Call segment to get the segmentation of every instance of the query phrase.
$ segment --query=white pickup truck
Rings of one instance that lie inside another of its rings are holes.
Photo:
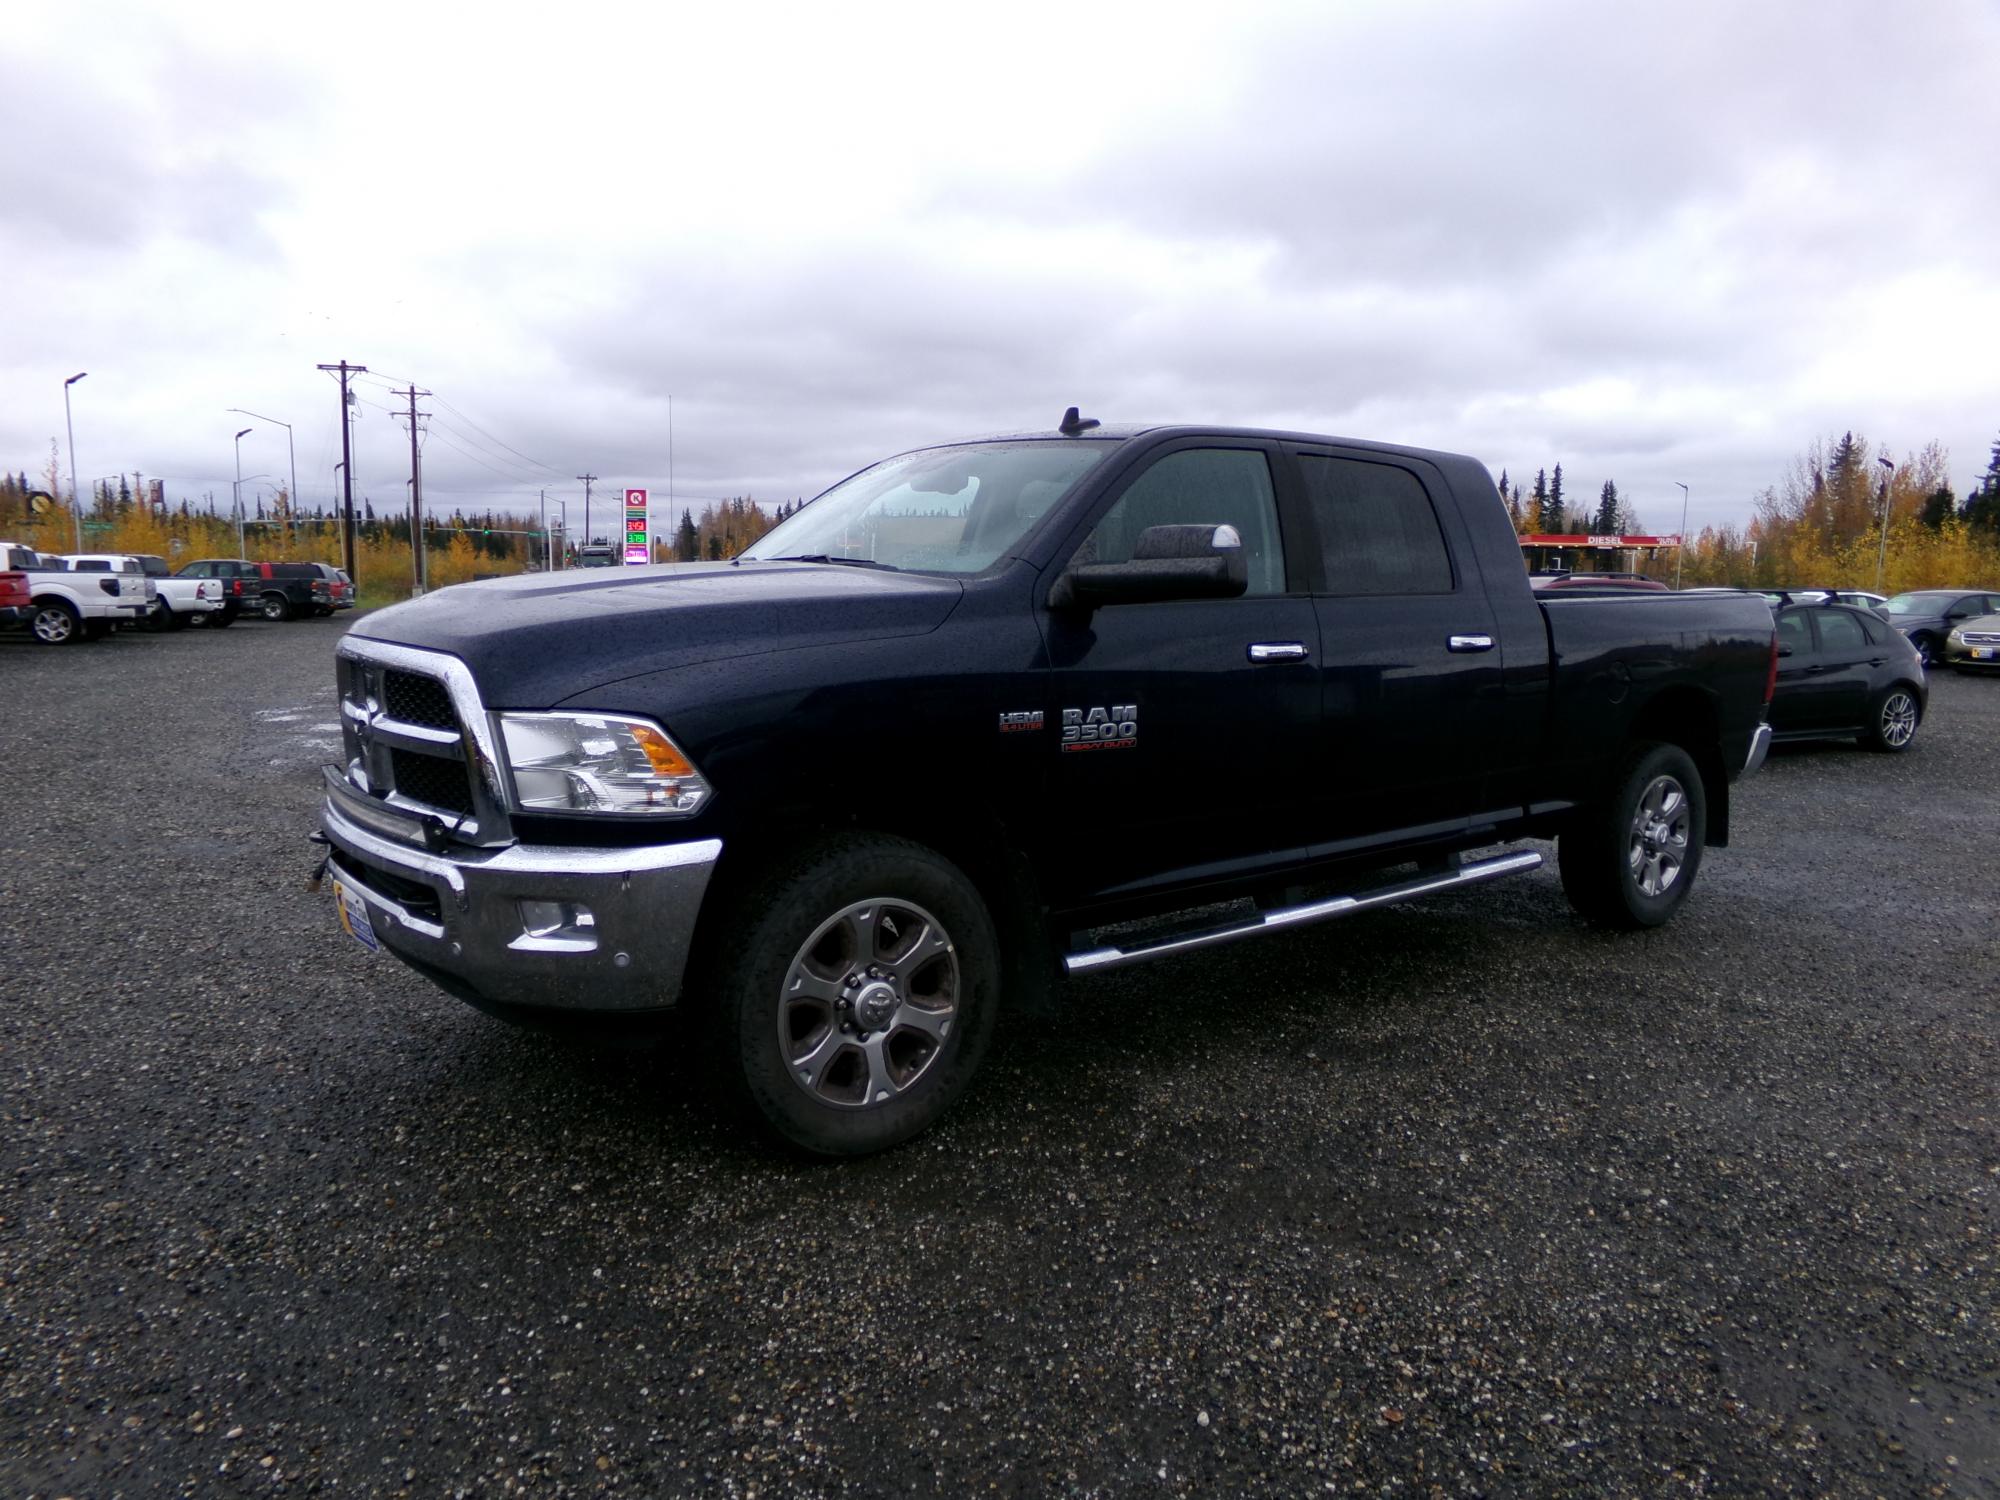
[[[220,580],[174,577],[165,558],[150,554],[74,554],[66,558],[71,571],[82,572],[140,573],[152,583],[157,593],[152,608],[142,621],[145,628],[156,631],[179,630],[194,622],[218,628],[230,622],[225,617],[224,583]]]
[[[139,572],[72,572],[60,556],[41,554],[23,544],[0,540],[0,567],[26,573],[32,601],[27,627],[38,644],[61,645],[102,638],[118,624],[141,621],[152,611],[157,594],[153,581]]]

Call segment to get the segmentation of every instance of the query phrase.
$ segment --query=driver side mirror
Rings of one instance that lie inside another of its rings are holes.
[[[1181,524],[1148,527],[1139,535],[1129,562],[1072,564],[1058,579],[1050,595],[1051,608],[1089,611],[1103,605],[1240,597],[1247,589],[1247,562],[1239,532],[1231,525]]]

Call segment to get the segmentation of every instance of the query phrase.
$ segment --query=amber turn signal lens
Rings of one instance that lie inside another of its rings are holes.
[[[625,727],[643,751],[654,772],[662,776],[678,778],[691,777],[695,774],[693,766],[664,735],[645,724],[630,723]]]

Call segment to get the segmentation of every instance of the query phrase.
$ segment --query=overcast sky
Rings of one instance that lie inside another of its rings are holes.
[[[1682,480],[1693,486],[1693,524],[1736,521],[1813,438],[1853,428],[1899,455],[1939,439],[1962,493],[2000,430],[2000,7],[1988,0],[1881,3],[1447,4],[865,6],[140,5],[15,3],[0,34],[0,467],[39,472],[63,426],[62,380],[73,373],[78,472],[164,475],[173,496],[227,495],[238,426],[245,474],[285,475],[285,432],[229,415],[238,406],[294,424],[302,498],[329,500],[339,453],[337,392],[317,362],[358,361],[357,498],[405,504],[409,447],[387,390],[411,380],[433,393],[424,471],[432,503],[533,509],[540,486],[577,509],[580,473],[667,490],[686,498],[796,499],[896,449],[958,435],[1052,425],[1066,404],[1106,418],[1276,425],[1464,450],[1519,477],[1560,461],[1576,499],[1614,478],[1653,530],[1675,528]]]

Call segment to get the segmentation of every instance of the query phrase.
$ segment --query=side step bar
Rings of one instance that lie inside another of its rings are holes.
[[[1062,963],[1070,975],[1096,972],[1277,931],[1321,922],[1384,906],[1538,869],[1544,862],[1542,854],[1532,851],[1520,851],[1463,864],[1444,873],[1426,875],[1361,893],[1265,911],[1252,918],[1207,929],[1166,936],[1130,947],[1108,946],[1067,954]]]

